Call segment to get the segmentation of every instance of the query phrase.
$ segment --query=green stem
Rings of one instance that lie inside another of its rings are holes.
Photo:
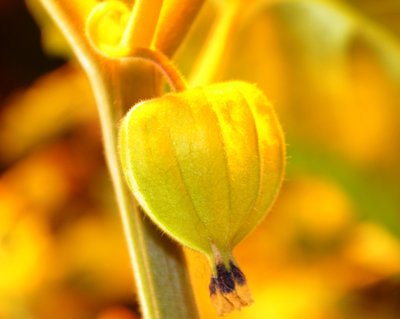
[[[121,101],[121,99],[109,93],[116,92],[115,88],[109,87],[109,82],[101,76],[90,77],[99,109],[107,160],[119,206],[124,231],[127,241],[141,305],[144,319],[193,318],[198,317],[190,285],[190,280],[187,274],[184,257],[180,248],[173,242],[161,237],[160,231],[148,220],[144,218],[126,185],[119,163],[116,144],[117,136],[116,124],[120,118],[112,111],[116,109],[115,101]]]
[[[60,28],[69,42],[88,76],[96,99],[101,124],[105,154],[117,200],[125,236],[128,246],[130,258],[133,268],[143,315],[147,319],[197,319],[198,315],[192,292],[185,261],[182,251],[178,246],[167,238],[161,236],[161,232],[147,219],[143,215],[127,187],[119,162],[117,146],[117,127],[120,120],[121,113],[137,101],[133,101],[131,90],[134,82],[129,87],[118,85],[123,77],[127,74],[131,77],[135,64],[125,63],[121,60],[108,60],[98,55],[81,37],[83,30],[76,30],[75,25],[77,17],[69,14],[65,9],[68,1],[41,0],[43,5]],[[148,92],[141,92],[142,95],[153,95],[157,88],[153,83],[147,83]]]

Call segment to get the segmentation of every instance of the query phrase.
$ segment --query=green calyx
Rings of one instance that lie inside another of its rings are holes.
[[[147,214],[161,229],[182,244],[204,253],[215,263],[212,245],[217,248],[226,264],[234,246],[242,240],[264,217],[273,203],[283,179],[285,158],[284,138],[277,118],[271,105],[261,91],[254,86],[243,82],[227,82],[175,93],[167,94],[162,97],[142,102],[134,106],[123,119],[120,129],[119,140],[120,157],[126,179],[132,191]]]

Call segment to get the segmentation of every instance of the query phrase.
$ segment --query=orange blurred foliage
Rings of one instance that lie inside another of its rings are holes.
[[[398,298],[400,294],[400,111],[400,40],[399,7],[389,0],[382,1],[381,6],[373,1],[334,1],[319,2],[305,1],[273,1],[265,6],[262,2],[242,20],[214,80],[239,79],[257,83],[273,102],[282,121],[288,143],[288,172],[283,189],[273,210],[254,232],[237,247],[236,256],[246,275],[255,300],[254,305],[228,318],[331,319],[395,319],[400,317]],[[104,162],[97,114],[88,83],[82,71],[71,62],[58,69],[42,76],[28,88],[17,91],[0,107],[0,162],[2,169],[0,180],[0,318],[77,319],[129,319],[140,318],[127,252],[110,182]],[[204,32],[216,15],[215,7],[208,1],[176,57],[176,62],[188,76],[196,61],[194,56],[204,41]],[[207,287],[210,274],[205,260],[195,252],[185,250],[201,318],[218,318],[209,301]]]

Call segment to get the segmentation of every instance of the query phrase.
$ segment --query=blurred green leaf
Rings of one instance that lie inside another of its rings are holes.
[[[390,181],[378,172],[372,173],[358,168],[337,155],[313,145],[303,143],[289,142],[287,175],[289,180],[298,174],[307,174],[325,177],[337,183],[352,199],[362,220],[368,219],[368,220],[379,223],[399,237],[400,237],[400,188],[399,181]]]

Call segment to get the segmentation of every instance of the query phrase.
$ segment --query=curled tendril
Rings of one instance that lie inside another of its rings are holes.
[[[111,58],[127,56],[131,52],[129,45],[123,41],[129,19],[131,12],[130,8],[124,3],[120,1],[111,0],[98,3],[92,10],[87,19],[86,26],[86,33],[89,41],[93,48],[100,54]]]
[[[185,80],[167,56],[160,52],[152,50],[148,48],[131,47],[131,43],[129,43],[129,34],[130,30],[129,21],[132,17],[132,12],[126,4],[120,1],[112,0],[102,2],[95,6],[88,17],[86,25],[86,34],[91,45],[101,56],[112,59],[117,58],[133,58],[146,61],[156,66],[166,79],[174,91],[182,91],[186,89],[187,85]]]

